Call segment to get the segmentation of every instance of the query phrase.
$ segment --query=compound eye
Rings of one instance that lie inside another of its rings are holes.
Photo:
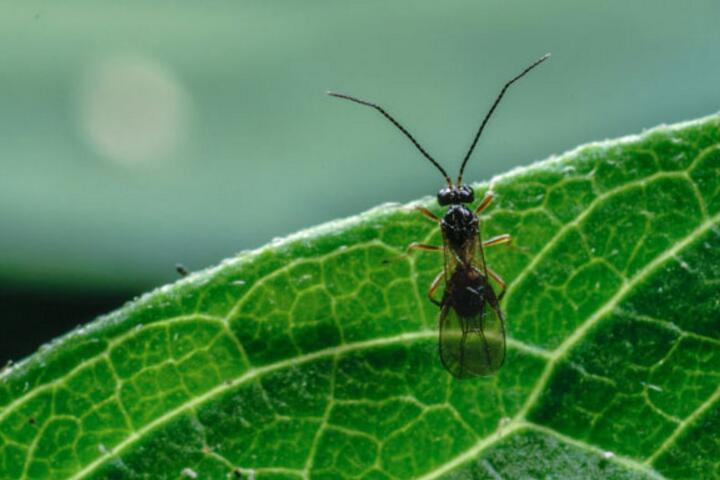
[[[472,203],[474,200],[474,192],[472,188],[466,185],[461,185],[458,190],[458,195],[460,202],[465,203]]]
[[[454,203],[455,197],[455,192],[449,188],[443,188],[438,192],[437,197],[438,204],[441,206],[445,206]]]

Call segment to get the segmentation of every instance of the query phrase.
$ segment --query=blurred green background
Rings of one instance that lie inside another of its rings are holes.
[[[42,342],[150,288],[174,280],[177,261],[194,270],[305,227],[363,211],[386,201],[404,202],[434,193],[443,184],[437,172],[376,112],[323,95],[328,88],[377,101],[395,115],[453,175],[481,119],[503,83],[546,51],[554,56],[510,91],[478,146],[465,178],[477,181],[590,141],[634,133],[655,125],[695,118],[720,110],[720,3],[715,0],[679,2],[473,1],[338,2],[321,0],[291,1],[127,2],[27,0],[0,4],[0,299],[3,311],[2,360],[30,354]]]

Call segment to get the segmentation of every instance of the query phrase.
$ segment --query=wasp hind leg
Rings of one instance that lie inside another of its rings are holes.
[[[441,306],[441,302],[435,299],[433,295],[436,291],[440,285],[440,284],[445,272],[444,270],[439,272],[431,283],[429,288],[427,292],[428,297],[432,303],[438,306]]]
[[[506,284],[504,280],[493,270],[489,267],[486,266],[487,272],[490,277],[500,286],[501,292],[498,296],[498,301],[502,299],[506,292]]]

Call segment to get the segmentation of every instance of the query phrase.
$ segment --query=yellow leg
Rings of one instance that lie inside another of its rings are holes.
[[[406,250],[409,255],[412,250],[419,250],[437,252],[442,252],[444,247],[438,246],[430,245],[413,242],[408,246]]]
[[[434,223],[438,223],[441,219],[438,217],[429,210],[427,208],[421,207],[420,208],[419,206],[414,208],[425,217],[434,222]]]
[[[443,252],[443,247],[439,246],[430,245],[413,242],[406,249],[406,254],[393,257],[389,259],[383,260],[383,264],[388,264],[388,263],[406,258],[406,255],[411,255],[413,250],[418,250],[436,252]]]
[[[487,192],[485,196],[481,202],[477,207],[475,210],[475,214],[479,214],[487,208],[493,200],[495,195],[491,192]]]
[[[506,291],[506,284],[504,280],[493,270],[489,267],[486,266],[487,271],[490,277],[497,282],[501,289],[501,293],[498,296],[498,300],[502,299]]]
[[[443,270],[438,273],[432,282],[428,290],[427,295],[431,302],[441,307],[441,303],[433,298],[434,293],[438,288],[444,276],[445,271]]]
[[[483,247],[489,247],[502,244],[509,244],[513,241],[511,235],[507,234],[502,234],[487,240],[483,242]]]

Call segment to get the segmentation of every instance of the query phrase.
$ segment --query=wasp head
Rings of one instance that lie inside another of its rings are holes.
[[[437,200],[439,205],[443,206],[461,204],[472,203],[474,200],[474,192],[472,188],[466,185],[455,186],[442,188],[437,195]]]

